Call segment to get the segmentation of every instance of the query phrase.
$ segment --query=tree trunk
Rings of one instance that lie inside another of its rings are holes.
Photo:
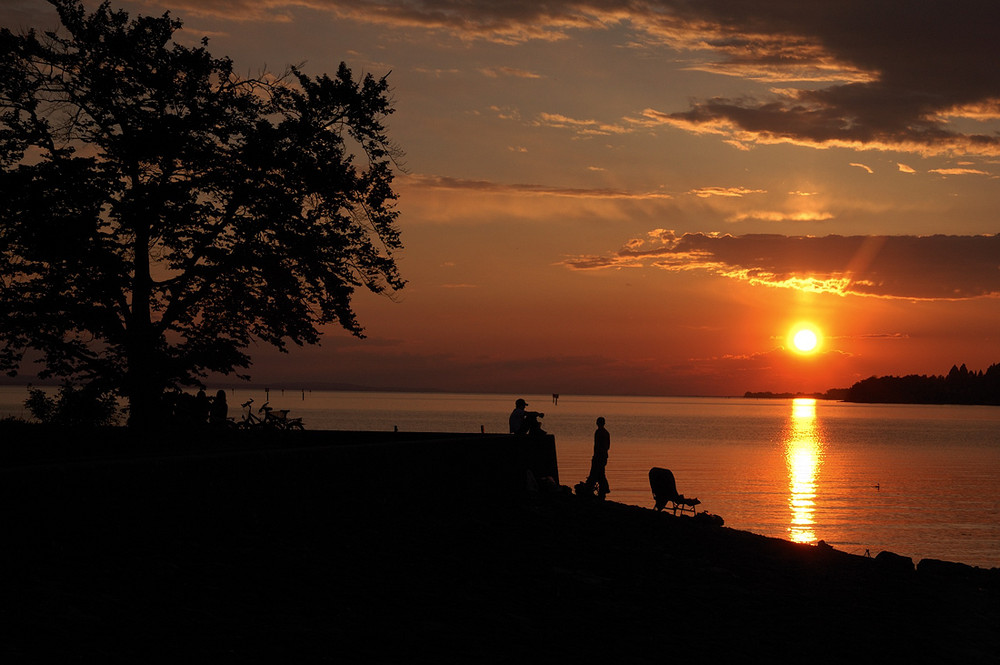
[[[163,387],[157,370],[154,356],[156,347],[151,318],[151,294],[152,284],[149,255],[149,226],[140,211],[132,225],[135,230],[134,251],[134,269],[132,289],[131,318],[128,333],[126,391],[129,403],[128,427],[138,429],[149,429],[155,424]]]
[[[163,391],[155,379],[156,374],[150,346],[145,340],[135,339],[130,345],[128,353],[128,367],[126,379],[126,394],[129,404],[128,426],[135,429],[146,430],[155,426],[159,415],[159,408]]]

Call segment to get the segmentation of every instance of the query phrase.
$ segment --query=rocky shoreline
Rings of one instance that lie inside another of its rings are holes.
[[[541,493],[471,493],[461,479],[469,459],[425,477],[416,470],[405,484],[352,457],[350,468],[318,469],[317,459],[286,451],[267,458],[225,459],[232,475],[203,474],[228,501],[207,501],[205,492],[179,493],[170,488],[194,485],[187,460],[149,460],[143,482],[101,492],[137,469],[109,463],[99,484],[81,491],[68,465],[10,463],[4,467],[4,522],[11,537],[5,555],[9,580],[1,622],[5,662],[225,662],[472,663],[608,661],[625,663],[724,662],[747,658],[773,662],[804,658],[814,662],[868,661],[993,663],[1000,652],[1000,569],[985,570],[948,562],[913,562],[887,554],[869,559],[823,547],[799,545],[634,506],[581,499],[565,489]],[[43,473],[70,493],[56,499],[31,491]],[[338,493],[316,478],[354,478]],[[80,476],[94,478],[95,466]]]

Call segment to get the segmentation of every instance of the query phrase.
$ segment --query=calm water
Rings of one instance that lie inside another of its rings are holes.
[[[938,558],[987,567],[1000,567],[1000,407],[887,405],[862,405],[810,400],[747,400],[739,398],[637,398],[563,396],[554,405],[551,396],[525,396],[532,410],[544,411],[543,427],[556,438],[561,483],[571,486],[585,477],[589,468],[595,417],[604,416],[613,441],[607,471],[614,501],[648,507],[654,506],[646,475],[653,465],[672,469],[681,493],[701,499],[701,509],[723,516],[727,526],[806,543],[823,540],[841,550],[858,554],[888,550],[914,558]],[[229,392],[230,414],[239,416],[239,404],[249,397],[303,417],[308,429],[476,432],[505,432],[515,396],[495,395],[321,392],[236,389]],[[23,415],[24,388],[0,387],[0,415]]]

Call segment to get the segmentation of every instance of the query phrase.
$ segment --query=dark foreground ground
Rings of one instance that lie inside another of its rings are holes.
[[[771,662],[996,663],[1000,653],[1000,572],[924,562],[919,569],[885,556],[878,560],[767,538],[632,506],[584,501],[565,491],[542,495],[470,490],[464,471],[475,462],[434,460],[434,474],[380,474],[379,453],[351,447],[332,455],[276,450],[249,457],[243,454],[64,463],[54,460],[9,460],[2,470],[5,566],[0,643],[3,662],[187,663],[191,662],[372,663],[451,662],[482,663],[560,663]]]

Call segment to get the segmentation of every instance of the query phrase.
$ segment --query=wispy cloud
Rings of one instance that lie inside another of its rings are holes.
[[[739,222],[753,220],[772,222],[795,222],[828,221],[835,218],[833,214],[825,211],[796,211],[792,212],[786,211],[762,210],[748,211],[738,213],[727,218],[726,221],[733,222]]]
[[[444,176],[418,175],[408,175],[397,179],[401,186],[407,187],[472,192],[485,194],[560,197],[584,199],[662,200],[672,198],[669,194],[658,192],[636,192],[607,188],[564,188],[530,184],[511,184],[480,180],[463,179]]]
[[[756,189],[752,189],[741,187],[725,187],[709,186],[691,190],[686,193],[694,195],[700,198],[719,197],[740,198],[749,194],[761,194],[766,193],[766,190]]]
[[[942,168],[938,169],[931,169],[930,172],[942,175],[990,175],[990,173],[984,170],[969,168]]]
[[[480,73],[490,78],[513,77],[517,78],[536,79],[544,78],[540,74],[520,69],[509,67],[491,67],[489,68],[479,68]]]
[[[609,123],[591,119],[577,119],[565,115],[552,113],[540,113],[532,124],[536,126],[569,130],[582,136],[605,136],[631,133],[634,128],[622,123]]]
[[[393,2],[382,0],[146,0],[150,4],[156,4],[194,15],[207,15],[226,18],[230,20],[275,22],[287,20],[292,9],[304,7],[318,11],[325,11],[339,18],[400,28],[421,29],[445,33],[464,40],[479,40],[505,44],[517,44],[532,40],[559,41],[567,39],[572,31],[604,29],[625,19],[627,14],[614,7],[603,8],[587,2],[568,1],[549,3],[471,3],[462,0],[400,0]]]
[[[874,173],[873,169],[866,165],[861,163],[850,163],[849,165],[853,167],[857,167],[862,169],[866,171],[867,173],[872,174]]]
[[[495,105],[490,107],[490,110],[495,113],[497,117],[503,120],[520,121],[521,117],[520,112],[518,109],[506,106],[499,106]]]
[[[579,256],[566,259],[561,264],[573,270],[650,267],[671,271],[702,270],[753,285],[823,293],[905,299],[950,300],[1000,296],[1000,236],[834,236],[816,237],[757,234],[739,236],[697,233],[679,235],[659,228],[644,239],[633,239],[617,251],[601,256]]]
[[[433,78],[441,78],[445,76],[451,76],[460,74],[461,70],[457,68],[431,68],[420,66],[412,68],[414,72],[432,77]]]

